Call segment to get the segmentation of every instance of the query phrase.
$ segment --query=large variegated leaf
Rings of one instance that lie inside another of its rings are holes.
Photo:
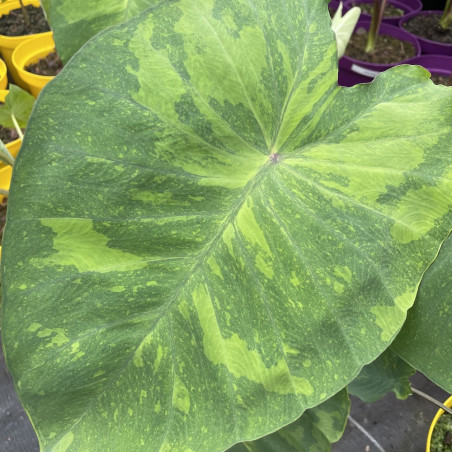
[[[124,22],[135,16],[148,7],[159,3],[165,0],[72,0],[44,0],[42,4],[53,30],[55,43],[59,56],[65,63],[86,42],[93,36],[107,27]]]
[[[308,410],[296,421],[274,433],[252,442],[239,443],[228,451],[233,452],[326,452],[331,451],[331,444],[337,441],[342,437],[347,421],[347,417],[350,410],[350,400],[346,390],[343,390],[318,406]]]
[[[452,376],[451,365],[452,337],[452,241],[450,236],[444,243],[438,257],[426,273],[422,281],[414,306],[410,309],[407,320],[400,333],[393,344],[394,349],[407,361],[448,392],[452,394]]]
[[[274,432],[339,391],[357,375],[362,365],[375,359],[390,343],[403,324],[421,278],[451,228],[452,90],[434,86],[422,68],[399,67],[380,76],[373,84],[346,89],[337,86],[336,46],[325,1],[309,0],[278,2],[267,0],[182,0],[168,2],[92,39],[41,94],[33,112],[13,177],[3,257],[4,297],[3,335],[6,357],[22,401],[31,416],[44,450],[173,450],[215,451]]]
[[[406,399],[411,393],[411,389],[409,377],[415,373],[414,369],[389,348],[374,361],[363,368],[360,373],[348,386],[349,393],[358,397],[365,402],[371,403],[380,399],[392,390],[398,399]]]

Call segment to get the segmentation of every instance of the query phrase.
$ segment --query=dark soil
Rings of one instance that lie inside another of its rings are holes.
[[[6,144],[15,140],[19,138],[19,137],[15,128],[7,128],[0,126],[0,138],[4,144]]]
[[[385,18],[400,17],[405,14],[405,11],[390,4],[387,4],[383,16]],[[354,2],[353,1],[351,6],[358,6],[361,10],[361,12],[372,16],[373,10],[373,3],[362,3],[358,1]]]
[[[19,36],[50,31],[49,25],[44,15],[43,10],[39,7],[35,7],[32,5],[27,5],[25,8],[28,14],[31,27],[28,28],[24,19],[23,13],[21,8],[15,9],[9,12],[9,14],[0,16],[0,34],[6,36]]]
[[[366,62],[382,64],[390,64],[398,62],[416,55],[414,47],[410,42],[402,41],[387,35],[379,35],[373,54],[368,54],[364,52],[367,42],[367,31],[363,28],[359,28],[352,36],[346,50],[345,54],[349,57]]]
[[[439,85],[439,84],[447,86],[452,86],[452,77],[450,76],[446,76],[434,74],[433,75],[432,73],[431,78],[434,83],[435,84]]]
[[[439,22],[441,16],[437,14],[429,14],[427,15],[422,15],[416,16],[403,23],[403,28],[412,33],[423,38],[447,44],[452,44],[452,28],[450,27],[446,30],[444,30],[440,27]]]
[[[26,66],[25,69],[27,71],[38,75],[49,76],[54,76],[58,74],[63,68],[63,64],[61,60],[56,52],[52,52],[45,57],[41,59],[36,63]]]

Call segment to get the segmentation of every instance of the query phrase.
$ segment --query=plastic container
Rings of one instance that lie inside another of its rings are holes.
[[[445,77],[449,77],[452,73],[452,56],[444,55],[429,55],[422,55],[413,58],[408,61],[409,64],[419,65],[423,67],[429,71],[433,75]]]
[[[402,16],[392,17],[385,17],[382,19],[382,23],[398,26],[401,19],[407,16],[407,15],[421,11],[423,5],[421,0],[389,0],[388,3],[405,12]],[[359,3],[364,3],[373,4],[375,0],[346,0],[344,3],[344,11],[348,10],[353,6],[358,6],[359,8]],[[371,20],[371,15],[361,11],[360,20]]]
[[[55,44],[53,38],[53,32],[48,32],[35,35],[33,37],[19,45],[14,51],[12,57],[12,62],[19,77],[22,82],[34,97],[37,97],[42,89],[55,76],[47,76],[39,75],[26,71],[25,67],[30,64],[34,64],[55,50]]]
[[[436,54],[447,55],[452,56],[452,44],[447,44],[435,41],[433,41],[411,33],[419,42],[421,46],[421,50],[423,54]],[[420,15],[424,16],[431,15],[436,15],[441,16],[443,13],[443,11],[437,11],[428,10],[422,11],[416,13],[412,13],[401,19],[399,25],[402,30],[406,31],[402,25],[407,22],[412,18]]]
[[[442,409],[439,409],[434,418],[430,427],[427,438],[426,448],[426,452],[432,452],[430,447],[431,445],[432,434],[435,427],[441,415],[446,412]],[[452,396],[450,396],[444,403],[445,407],[452,408]]]
[[[0,59],[0,90],[6,90],[8,84],[7,71],[7,67],[4,61]]]
[[[366,83],[370,82],[380,73],[396,65],[409,63],[412,57],[399,61],[395,63],[387,64],[369,63],[352,58],[345,55],[339,61],[339,76],[338,83],[342,86],[352,86],[358,83]],[[388,24],[382,23],[380,29],[380,34],[386,34],[398,39],[412,43],[416,52],[415,56],[419,56],[421,52],[420,44],[413,35],[397,27]],[[367,30],[370,28],[370,21],[359,20],[354,30],[361,27]]]
[[[16,47],[30,38],[36,35],[30,34],[32,35],[27,35],[11,37],[10,36],[0,35],[0,51],[14,81],[20,86],[25,89],[27,88],[21,85],[20,80],[17,80],[17,73],[14,68],[12,62],[12,54]],[[0,5],[0,16],[8,14],[12,10],[20,8],[20,2],[17,0],[10,0]],[[41,6],[39,0],[23,0],[24,6],[31,5],[37,7]]]

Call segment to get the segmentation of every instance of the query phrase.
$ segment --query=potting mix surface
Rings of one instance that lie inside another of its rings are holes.
[[[452,44],[452,29],[450,26],[446,31],[439,25],[440,15],[436,14],[425,14],[423,15],[414,16],[402,24],[403,28],[413,34],[421,37],[430,40],[447,44]]]
[[[19,36],[50,31],[50,27],[47,21],[43,11],[40,7],[36,7],[32,5],[27,5],[25,8],[29,18],[30,26],[27,25],[22,9],[20,8],[12,10],[7,14],[0,16],[0,34],[6,36]]]
[[[367,31],[363,28],[359,28],[352,36],[346,50],[345,55],[358,60],[371,63],[386,64],[396,63],[405,59],[416,56],[416,52],[413,45],[409,42],[405,41],[401,41],[388,35],[383,34],[379,35],[377,41],[374,52],[370,53],[366,53],[364,50],[367,43]]]

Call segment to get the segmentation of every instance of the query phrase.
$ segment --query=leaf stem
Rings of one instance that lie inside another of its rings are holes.
[[[14,157],[12,156],[7,148],[4,143],[0,139],[0,161],[1,161],[12,166],[14,165],[14,161],[15,161]]]
[[[26,26],[26,27],[29,31],[31,28],[30,20],[28,14],[25,7],[23,3],[23,0],[19,0],[23,16]]]
[[[380,28],[385,8],[386,8],[387,0],[374,0],[374,5],[370,27],[368,32],[368,36],[365,51],[366,53],[370,53],[374,52],[376,43],[377,43]]]
[[[385,450],[375,438],[362,426],[350,415],[348,415],[348,420],[364,434],[375,446],[380,452],[386,452]]]
[[[427,394],[413,387],[411,387],[412,392],[421,396],[427,400],[433,403],[444,410],[445,411],[452,415],[452,409],[447,407],[446,406]]]
[[[18,134],[20,139],[22,140],[24,136],[23,135],[22,131],[16,119],[14,114],[12,112],[11,114],[11,118],[15,128]]]

